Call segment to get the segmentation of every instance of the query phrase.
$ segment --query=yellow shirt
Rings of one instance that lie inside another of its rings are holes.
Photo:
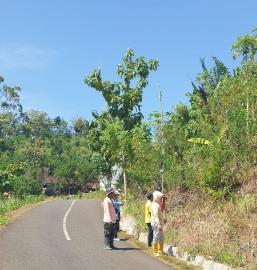
[[[151,208],[152,202],[149,200],[148,200],[145,205],[145,223],[151,223]]]

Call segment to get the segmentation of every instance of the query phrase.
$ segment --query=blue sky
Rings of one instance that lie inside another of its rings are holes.
[[[91,120],[91,110],[102,111],[104,103],[100,94],[89,88],[83,82],[85,75],[90,73],[95,67],[101,67],[104,79],[115,80],[116,65],[121,62],[122,57],[128,48],[133,48],[137,56],[143,55],[147,58],[157,58],[160,62],[160,66],[157,72],[151,75],[149,85],[145,91],[142,110],[146,117],[151,112],[159,110],[158,96],[157,91],[158,85],[162,89],[163,95],[164,111],[170,111],[175,104],[186,101],[185,93],[191,90],[191,82],[201,70],[199,59],[204,56],[208,65],[212,56],[216,56],[231,68],[234,64],[231,52],[231,46],[237,36],[249,33],[257,24],[257,0],[218,0],[214,1],[192,0],[183,1],[161,0],[122,0],[101,0],[97,1],[79,0],[68,1],[60,0],[0,0],[1,15],[0,20],[1,29],[0,44],[0,75],[4,76],[7,84],[22,86],[22,100],[25,110],[35,109],[48,112],[52,118],[59,115],[70,121],[79,115]]]

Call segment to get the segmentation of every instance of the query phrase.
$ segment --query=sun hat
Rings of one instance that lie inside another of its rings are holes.
[[[154,191],[153,193],[153,197],[154,201],[158,200],[159,199],[163,196],[163,195],[164,194],[159,191]]]
[[[115,190],[115,195],[120,195],[120,194],[119,190]]]
[[[115,193],[115,190],[113,188],[109,188],[106,190],[106,194],[107,196],[111,194],[111,193]]]

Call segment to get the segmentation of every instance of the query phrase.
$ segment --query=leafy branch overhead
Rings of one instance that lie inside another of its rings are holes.
[[[141,57],[134,59],[134,51],[129,48],[123,59],[123,63],[117,66],[117,74],[121,80],[120,82],[103,81],[101,70],[99,69],[94,70],[91,75],[90,75],[85,78],[85,83],[89,86],[101,92],[107,104],[109,113],[112,118],[118,118],[124,120],[125,128],[129,130],[142,120],[143,116],[140,111],[143,94],[143,90],[148,84],[148,77],[151,71],[156,71],[159,65],[158,61],[154,59],[147,60],[143,57]]]
[[[246,35],[238,37],[236,42],[233,44],[232,49],[234,53],[233,55],[234,59],[238,58],[241,55],[243,57],[243,61],[244,63],[249,61],[253,62],[255,59],[255,58],[257,51],[257,29],[254,29],[253,32],[255,34],[251,35]]]

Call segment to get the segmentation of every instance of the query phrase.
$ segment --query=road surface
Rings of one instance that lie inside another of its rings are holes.
[[[55,200],[38,206],[32,209],[0,232],[0,270],[83,270],[114,270],[118,269],[125,270],[171,270],[172,268],[147,255],[143,252],[131,246],[126,242],[115,242],[116,246],[120,249],[108,251],[103,249],[103,231],[101,207],[99,200],[76,200],[74,204],[72,200]]]

